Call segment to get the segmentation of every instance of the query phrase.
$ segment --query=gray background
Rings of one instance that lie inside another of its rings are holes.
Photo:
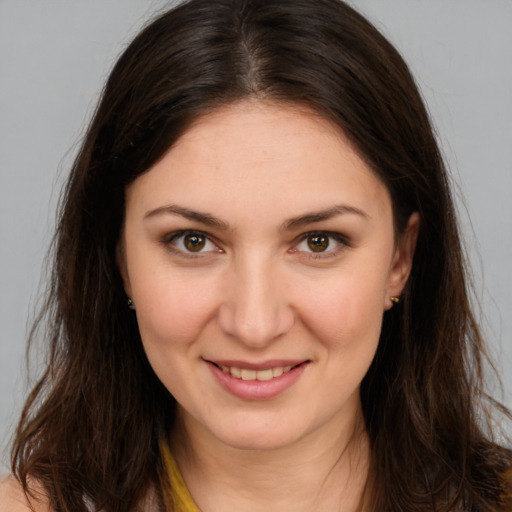
[[[169,2],[151,0],[0,0],[0,330],[0,467],[6,464],[6,447],[27,389],[27,374],[23,365],[26,333],[44,278],[41,270],[54,222],[54,212],[60,188],[103,84],[114,59],[146,19]],[[504,381],[506,404],[512,406],[512,318],[510,314],[512,303],[512,117],[512,0],[352,0],[354,5],[369,16],[398,47],[412,68],[431,111],[453,178],[469,254],[475,271],[478,302],[482,305],[484,327]]]

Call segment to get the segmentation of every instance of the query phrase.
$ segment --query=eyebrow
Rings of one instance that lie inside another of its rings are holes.
[[[356,207],[348,205],[338,205],[322,210],[308,213],[295,217],[284,222],[281,228],[284,231],[296,229],[303,226],[314,223],[324,221],[343,214],[351,214],[360,216],[366,220],[369,220],[370,216],[362,210]]]
[[[356,207],[348,205],[336,205],[329,208],[304,214],[290,219],[284,222],[279,229],[282,231],[290,231],[304,226],[310,224],[327,220],[339,215],[348,214],[357,215],[367,220],[371,217],[362,210]],[[184,218],[204,224],[206,226],[224,231],[232,231],[231,226],[226,222],[206,212],[200,212],[176,205],[171,204],[148,211],[144,216],[145,219],[164,214],[168,214],[180,216]]]
[[[154,209],[149,211],[144,215],[144,219],[152,218],[152,217],[163,214],[168,214],[180,216],[189,220],[198,222],[203,224],[206,226],[224,231],[230,231],[231,229],[228,223],[208,213],[197,211],[171,204]]]

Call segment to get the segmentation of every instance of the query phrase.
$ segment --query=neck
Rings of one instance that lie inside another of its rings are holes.
[[[341,429],[329,431],[314,432],[290,445],[271,450],[243,450],[227,446],[212,437],[197,434],[201,427],[191,428],[180,416],[171,435],[172,451],[191,494],[202,512],[224,511],[251,512],[271,512],[285,510],[297,512],[326,511],[359,512],[363,510],[364,495],[369,472],[370,454],[369,442],[360,410],[358,415]]]

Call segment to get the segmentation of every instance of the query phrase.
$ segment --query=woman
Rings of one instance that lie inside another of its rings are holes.
[[[188,510],[509,511],[511,452],[492,441],[491,414],[482,385],[483,343],[469,305],[463,258],[447,179],[427,114],[408,69],[396,51],[365,19],[339,0],[192,0],[161,16],[140,33],[115,66],[71,174],[65,194],[55,248],[55,269],[45,314],[52,325],[50,359],[47,370],[27,401],[13,448],[12,468],[21,485],[4,484],[4,500],[13,511],[26,492],[36,510]]]

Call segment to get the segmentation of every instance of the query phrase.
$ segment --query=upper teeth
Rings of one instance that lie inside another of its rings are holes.
[[[236,367],[231,367],[220,365],[221,369],[226,373],[230,373],[233,377],[245,380],[250,380],[267,381],[273,378],[278,377],[287,372],[291,370],[292,366],[288,366],[271,368],[263,370],[255,370]]]

